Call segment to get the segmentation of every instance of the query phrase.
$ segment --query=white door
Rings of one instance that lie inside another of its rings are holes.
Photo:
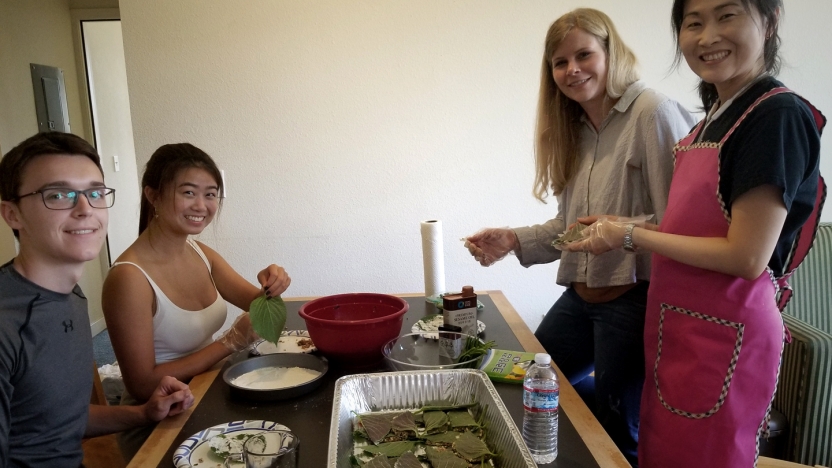
[[[87,78],[95,145],[102,159],[105,181],[108,186],[116,189],[116,202],[110,213],[108,243],[110,264],[137,238],[140,202],[141,198],[134,146],[121,27],[120,20],[95,20],[81,22]]]

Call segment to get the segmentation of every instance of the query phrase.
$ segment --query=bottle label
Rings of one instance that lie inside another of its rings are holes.
[[[558,410],[559,400],[559,389],[533,389],[524,385],[523,400],[524,407],[526,411],[535,412],[554,412]]]

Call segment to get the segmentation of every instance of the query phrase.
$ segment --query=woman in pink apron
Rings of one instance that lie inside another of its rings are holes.
[[[765,432],[777,381],[783,344],[787,334],[780,313],[790,294],[786,280],[811,247],[826,189],[818,171],[820,131],[825,123],[823,115],[772,77],[777,70],[777,23],[782,5],[781,0],[675,0],[672,12],[680,54],[701,79],[700,92],[708,117],[674,148],[676,160],[667,209],[659,227],[601,218],[587,232],[588,239],[568,247],[597,254],[611,249],[648,250],[654,252],[645,329],[646,381],[642,395],[639,458],[641,467],[755,467],[760,436]]]

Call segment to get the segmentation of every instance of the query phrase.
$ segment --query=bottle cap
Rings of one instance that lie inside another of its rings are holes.
[[[462,290],[462,294],[465,295],[472,295],[474,294],[474,290],[473,286],[463,286]]]
[[[549,365],[551,362],[551,358],[548,354],[544,353],[536,353],[534,359],[536,364],[543,365]]]

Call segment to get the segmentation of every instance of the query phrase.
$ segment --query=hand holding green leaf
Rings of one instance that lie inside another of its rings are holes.
[[[281,297],[277,296],[269,298],[265,296],[259,296],[252,301],[249,312],[253,329],[259,336],[267,341],[277,344],[286,322],[287,312],[285,304]]]

